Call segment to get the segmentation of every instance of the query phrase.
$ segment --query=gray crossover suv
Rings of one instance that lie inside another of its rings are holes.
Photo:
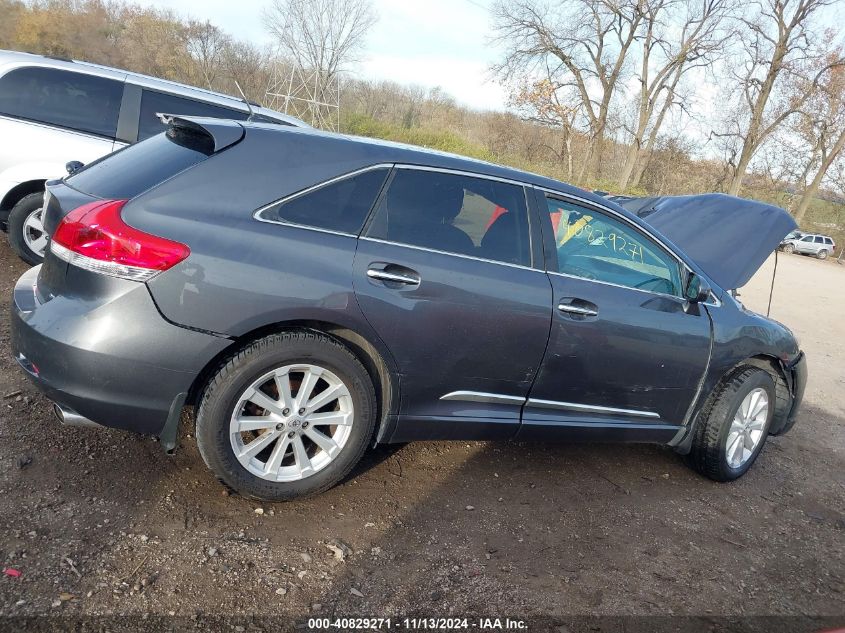
[[[372,444],[431,439],[552,439],[661,442],[673,447],[704,475],[722,481],[739,477],[752,465],[770,434],[782,434],[793,426],[806,383],[806,362],[788,328],[742,307],[728,291],[744,284],[795,224],[787,213],[775,207],[721,195],[653,199],[634,214],[601,197],[540,176],[419,148],[262,123],[169,117],[170,130],[94,163],[68,178],[47,183],[45,226],[52,238],[44,264],[25,273],[14,290],[12,346],[20,366],[51,399],[64,423],[109,425],[159,436],[167,449],[174,448],[182,407],[196,405],[196,436],[201,455],[219,479],[245,495],[279,500],[319,492],[341,480]]]
[[[828,236],[817,234],[812,234],[800,233],[792,237],[788,236],[781,244],[781,249],[788,254],[795,253],[812,255],[820,259],[825,259],[834,252],[835,246],[834,240]]]

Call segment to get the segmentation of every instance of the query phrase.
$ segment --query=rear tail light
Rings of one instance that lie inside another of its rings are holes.
[[[140,231],[122,222],[121,211],[127,200],[108,200],[89,203],[75,209],[63,218],[51,240],[50,249],[56,256],[73,265],[95,272],[125,279],[145,282],[187,258],[191,252],[186,245]]]

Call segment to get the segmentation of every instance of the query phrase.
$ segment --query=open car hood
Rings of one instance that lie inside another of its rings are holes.
[[[745,285],[768,257],[779,245],[784,236],[797,227],[796,222],[786,211],[773,205],[723,194],[714,193],[698,195],[637,198],[620,202],[622,206],[642,219],[684,251],[714,282],[726,290],[735,289]]]

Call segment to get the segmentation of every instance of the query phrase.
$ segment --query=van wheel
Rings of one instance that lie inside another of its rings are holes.
[[[26,195],[11,210],[8,219],[8,239],[12,248],[19,257],[32,266],[42,263],[47,244],[49,238],[42,224],[43,191]]]
[[[292,331],[267,336],[252,343],[228,359],[209,382],[204,392],[197,417],[197,444],[204,461],[221,482],[245,496],[274,501],[283,501],[324,492],[346,476],[363,455],[372,436],[376,417],[375,392],[367,371],[348,349],[330,337],[314,332]]]
[[[795,248],[793,244],[788,244],[784,246],[783,251],[786,254],[791,254],[795,252]]]
[[[716,481],[730,481],[742,476],[753,464],[765,443],[775,408],[776,396],[774,383],[767,371],[758,368],[744,367],[734,372],[718,387],[701,413],[688,462],[692,467],[705,476]]]
[[[828,255],[828,251],[823,249],[819,251],[817,255],[818,259],[823,260],[827,259]]]

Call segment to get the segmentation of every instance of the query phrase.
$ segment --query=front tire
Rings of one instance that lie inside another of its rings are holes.
[[[332,338],[316,332],[292,331],[268,336],[253,342],[226,361],[206,386],[198,412],[196,436],[199,450],[205,462],[221,482],[245,496],[273,501],[284,501],[323,492],[344,478],[361,458],[373,434],[377,409],[374,389],[366,369],[348,349]]]
[[[776,402],[775,384],[767,371],[753,367],[744,367],[735,371],[718,387],[702,410],[688,461],[693,468],[708,478],[721,482],[734,480],[746,473],[760,453],[768,435]]]
[[[28,195],[21,199],[11,210],[8,219],[8,239],[11,247],[19,257],[32,266],[42,263],[47,245],[48,237],[42,223],[43,192],[37,192]]]
[[[788,244],[784,246],[783,251],[786,254],[792,254],[795,252],[795,248],[793,244]]]

